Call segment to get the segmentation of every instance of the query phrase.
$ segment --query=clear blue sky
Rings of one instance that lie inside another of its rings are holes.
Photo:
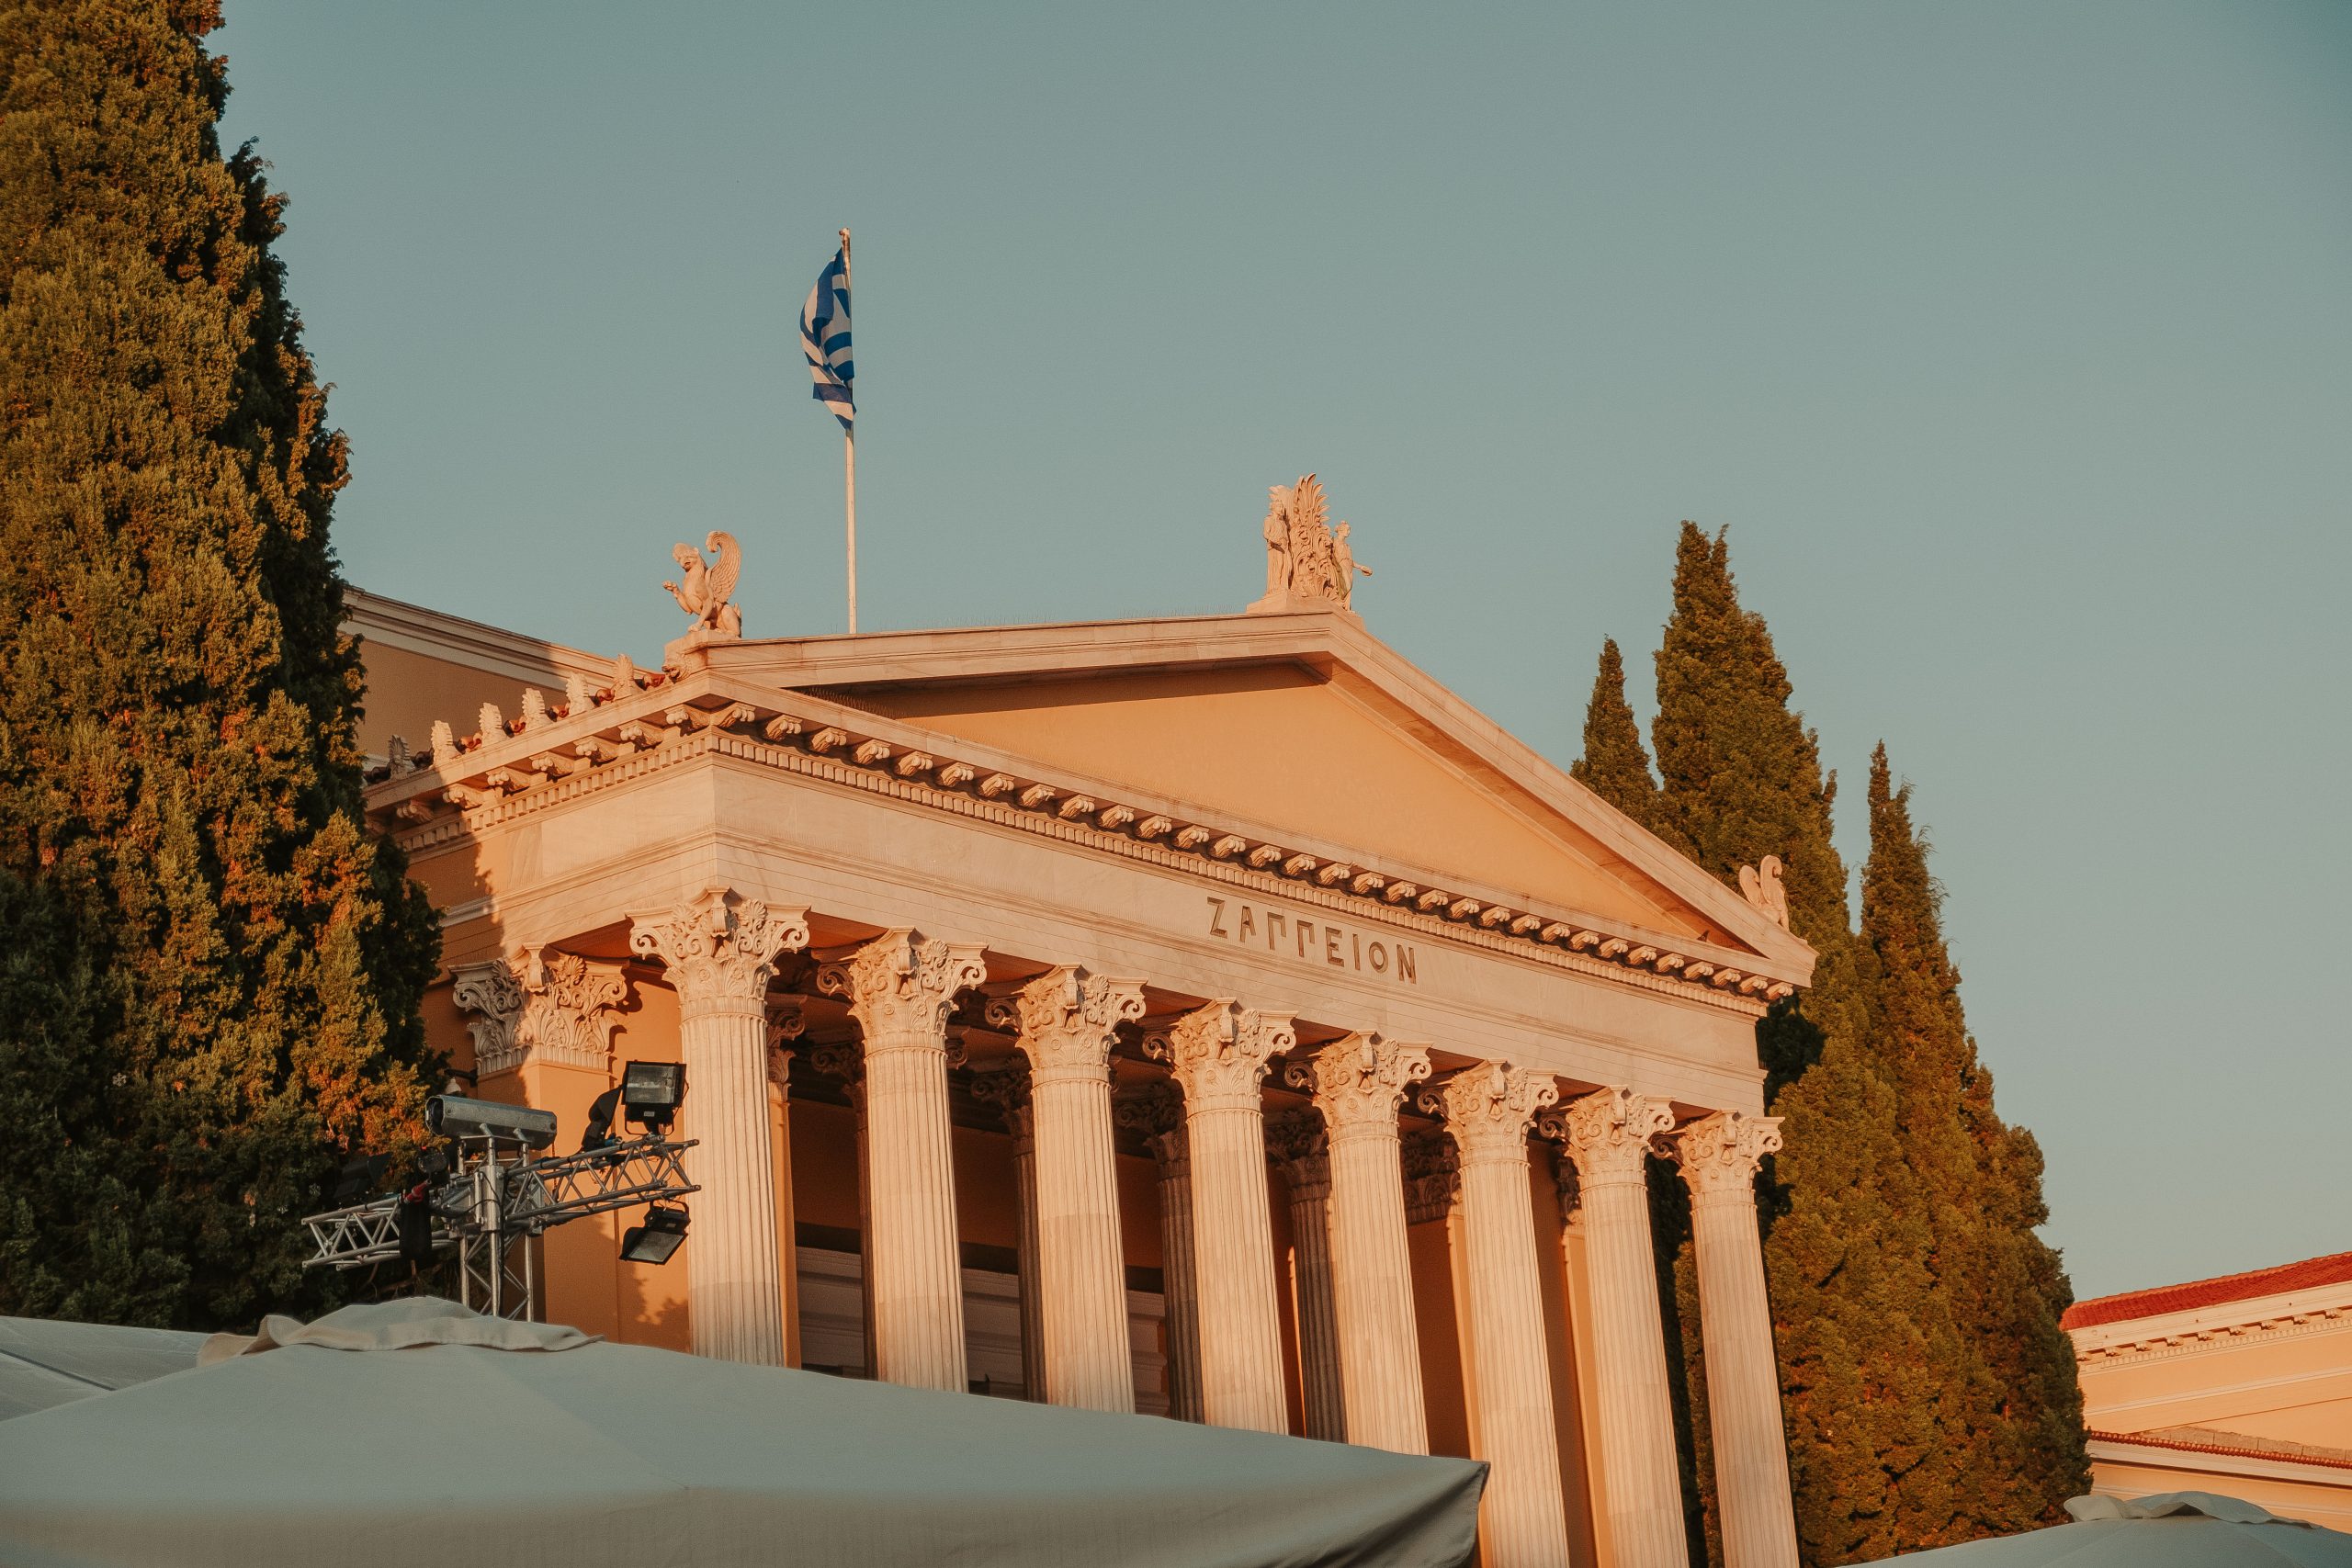
[[[747,628],[780,636],[841,626],[840,445],[800,363],[795,313],[843,223],[856,231],[863,619],[870,628],[1236,610],[1260,587],[1265,487],[1317,469],[1376,574],[1358,597],[1373,630],[1559,762],[1571,761],[1600,637],[1622,640],[1644,703],[1679,519],[1728,525],[1746,602],[1765,614],[1847,795],[1841,838],[1859,860],[1865,760],[1883,737],[1933,834],[1970,1014],[2005,1111],[2043,1139],[2054,1239],[2086,1296],[2352,1247],[2346,663],[2352,641],[2352,6],[2327,4],[1421,7],[379,5],[230,0],[231,137],[256,137],[293,202],[282,254],[356,459],[336,530],[348,574],[368,588],[650,664],[677,617],[660,588],[672,542],[726,526],[745,540]]]

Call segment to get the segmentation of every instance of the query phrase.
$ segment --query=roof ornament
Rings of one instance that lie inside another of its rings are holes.
[[[673,547],[673,557],[682,570],[682,581],[663,584],[680,607],[694,620],[685,634],[665,645],[662,671],[674,681],[707,665],[707,647],[739,640],[742,636],[741,609],[730,601],[741,571],[741,549],[733,535],[714,529],[707,536],[705,547],[713,558],[707,562],[691,545],[682,542]],[[628,694],[616,681],[616,694]]]
[[[1328,508],[1323,488],[1311,473],[1291,486],[1272,487],[1263,534],[1268,552],[1266,593],[1248,607],[1252,614],[1311,610],[1351,610],[1353,577],[1372,570],[1356,563],[1350,539],[1350,525],[1342,520],[1335,529],[1327,523]]]
[[[682,581],[662,584],[694,623],[688,635],[705,634],[713,640],[741,637],[741,608],[730,601],[741,572],[741,549],[732,534],[715,530],[707,534],[705,546],[714,558],[708,564],[691,545],[682,542],[673,547],[673,557],[682,570]]]
[[[1747,902],[1784,930],[1789,929],[1790,916],[1787,897],[1781,879],[1783,867],[1779,856],[1768,854],[1756,866],[1743,865],[1738,868],[1738,881],[1741,892]]]

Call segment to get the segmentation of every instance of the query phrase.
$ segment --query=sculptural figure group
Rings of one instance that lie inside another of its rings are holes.
[[[1307,475],[1292,486],[1272,486],[1270,507],[1263,527],[1268,554],[1266,595],[1250,607],[1254,610],[1326,608],[1350,609],[1353,577],[1371,574],[1371,569],[1356,564],[1349,538],[1351,526],[1342,520],[1335,529],[1327,523],[1328,509],[1323,490],[1314,475]]]

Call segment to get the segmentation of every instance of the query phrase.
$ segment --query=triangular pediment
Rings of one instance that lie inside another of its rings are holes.
[[[1784,971],[1809,972],[1811,951],[1723,885],[1604,803],[1364,632],[1351,615],[1311,614],[876,635],[741,645],[715,651],[714,665],[1013,756],[1189,804],[1208,814],[1278,828],[1370,865],[1416,870],[1522,908],[1573,911],[1623,928],[1768,957]]]

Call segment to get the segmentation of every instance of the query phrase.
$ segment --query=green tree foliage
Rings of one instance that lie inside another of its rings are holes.
[[[250,148],[224,156],[215,129],[228,86],[200,40],[218,23],[217,0],[0,0],[0,1311],[198,1326],[246,1322],[263,1308],[309,1303],[323,1285],[300,1269],[299,1224],[349,1145],[394,1144],[413,1124],[428,1061],[416,1005],[438,955],[429,906],[363,822],[355,728],[362,682],[326,530],[346,465],[271,250],[282,210]]]
[[[1618,645],[1611,638],[1605,639],[1585,720],[1582,754],[1570,767],[1570,775],[1592,789],[1600,798],[1643,826],[1652,826],[1657,811],[1658,790],[1634,714],[1626,698],[1624,671]]]
[[[2063,1500],[2088,1489],[2074,1352],[2058,1322],[2072,1295],[2056,1256],[2033,1232],[2044,1219],[2040,1152],[2030,1133],[2007,1126],[1994,1111],[1991,1075],[1978,1060],[1958,995],[1959,978],[1940,930],[1941,890],[1929,873],[1928,844],[1910,817],[1910,786],[1894,789],[1883,744],[1871,758],[1869,795],[1871,850],[1863,875],[1861,936],[1876,961],[1871,1026],[1873,1049],[1896,1088],[1896,1124],[1921,1192],[1932,1236],[1929,1268],[1937,1315],[1948,1325],[1961,1359],[1948,1371],[1939,1450],[1910,1483],[1918,1497],[1914,1549],[2007,1533],[2059,1520]]]
[[[1786,1145],[1765,1180],[1766,1269],[1772,1299],[1801,1550],[1809,1562],[1838,1563],[1878,1558],[1909,1545],[1907,1479],[1932,1452],[1939,1427],[1940,1371],[1952,1351],[1913,1314],[1928,1292],[1927,1222],[1902,1149],[1895,1089],[1870,1052],[1868,1004],[1873,964],[1851,931],[1846,870],[1831,838],[1835,780],[1821,770],[1817,739],[1789,705],[1793,690],[1761,617],[1741,608],[1724,539],[1685,523],[1678,545],[1672,613],[1657,660],[1659,707],[1652,736],[1661,780],[1659,831],[1711,872],[1735,884],[1738,867],[1777,853],[1784,863],[1792,929],[1821,954],[1812,987],[1774,1008],[1758,1028],[1770,1112],[1782,1118]],[[1686,1338],[1694,1430],[1707,1429],[1696,1336]]]

